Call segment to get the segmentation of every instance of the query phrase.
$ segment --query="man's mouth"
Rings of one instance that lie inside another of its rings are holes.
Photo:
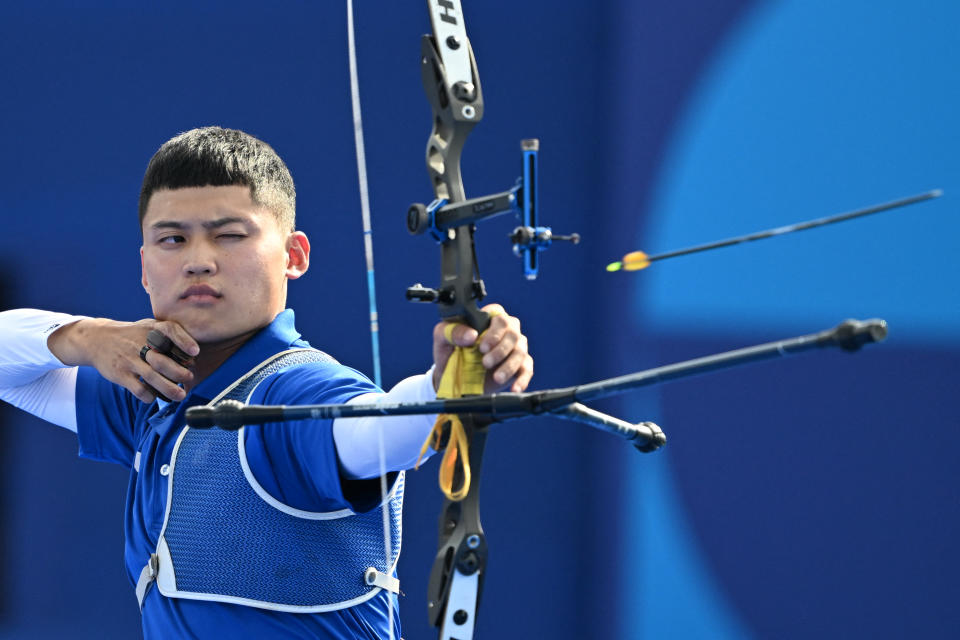
[[[179,299],[194,302],[211,302],[223,296],[210,285],[195,285],[188,287],[181,295]]]

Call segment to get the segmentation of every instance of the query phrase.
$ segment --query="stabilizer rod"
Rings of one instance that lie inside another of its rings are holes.
[[[345,404],[280,406],[247,405],[234,401],[224,401],[214,406],[191,407],[186,414],[187,425],[196,428],[238,429],[242,426],[305,419],[329,419],[347,417],[437,414],[483,414],[496,422],[552,413],[561,418],[577,421],[625,438],[642,451],[653,450],[665,443],[664,433],[652,423],[633,424],[586,407],[581,403],[644,386],[649,386],[757,361],[775,358],[820,348],[835,347],[852,352],[867,344],[883,341],[887,334],[887,323],[880,319],[848,320],[833,328],[814,333],[698,358],[577,386],[521,393],[505,393],[413,403]]]

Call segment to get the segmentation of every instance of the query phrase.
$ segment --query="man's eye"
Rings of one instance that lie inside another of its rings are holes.
[[[170,235],[168,236],[161,237],[158,241],[159,244],[177,244],[181,243],[185,241],[184,237],[180,235]]]
[[[247,236],[244,234],[235,234],[228,233],[224,234],[219,234],[217,238],[226,239],[242,239]]]

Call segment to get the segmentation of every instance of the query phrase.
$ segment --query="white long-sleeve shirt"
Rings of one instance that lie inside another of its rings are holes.
[[[18,309],[0,312],[0,399],[47,421],[75,432],[77,428],[75,405],[77,367],[67,367],[49,351],[47,341],[51,334],[61,327],[80,320],[86,317],[32,309]],[[342,468],[350,477],[361,478],[375,477],[381,474],[379,441],[382,437],[386,471],[396,471],[411,468],[416,461],[422,444],[433,427],[435,416],[397,416],[393,417],[338,418],[333,422],[333,437]],[[352,399],[350,403],[363,404],[379,402],[416,402],[436,399],[431,370],[426,373],[404,379],[386,393],[361,395]]]

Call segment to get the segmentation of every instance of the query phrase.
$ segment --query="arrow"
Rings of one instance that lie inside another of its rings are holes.
[[[652,262],[725,247],[748,242],[765,239],[824,226],[886,211],[937,198],[943,195],[943,190],[935,189],[927,192],[845,213],[798,223],[709,243],[648,256],[644,251],[634,251],[625,255],[622,260],[608,264],[606,270],[610,272],[623,271],[635,271],[647,268]]]

